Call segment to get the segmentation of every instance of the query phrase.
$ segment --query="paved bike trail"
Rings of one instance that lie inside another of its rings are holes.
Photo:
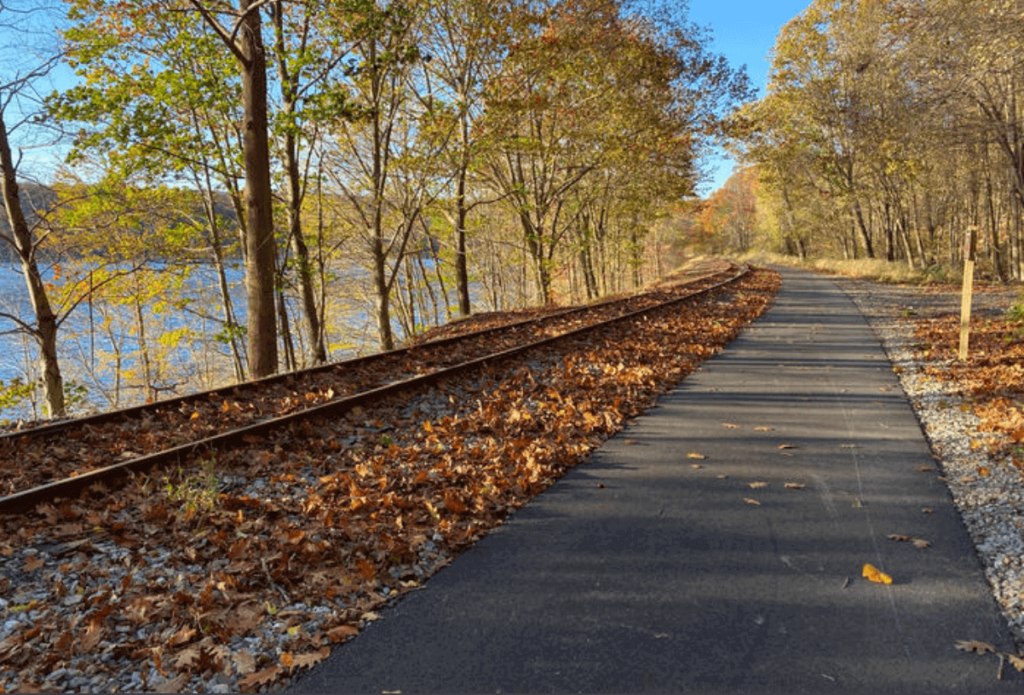
[[[1008,666],[1003,680],[996,680],[998,658],[956,650],[958,640],[981,640],[1007,652],[1014,647],[945,485],[920,466],[935,466],[923,434],[879,343],[851,301],[828,278],[785,269],[783,286],[772,309],[629,428],[493,532],[296,683],[294,692],[618,692],[815,693],[1020,692],[1024,678]],[[872,584],[860,575],[866,562],[892,575],[892,585]],[[900,533],[932,542],[925,550],[886,538]]]

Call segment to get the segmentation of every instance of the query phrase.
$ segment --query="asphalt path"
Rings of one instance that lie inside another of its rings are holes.
[[[300,680],[294,692],[618,692],[817,693],[1020,692],[1024,678],[1007,665],[1003,681],[997,679],[998,658],[956,650],[959,640],[980,640],[1012,653],[1014,646],[947,489],[938,477],[926,440],[880,345],[851,301],[827,278],[785,269],[783,287],[772,309],[629,428],[448,566]],[[868,562],[892,576],[892,585],[870,583],[860,575]],[[927,549],[887,538],[898,533],[932,542]]]

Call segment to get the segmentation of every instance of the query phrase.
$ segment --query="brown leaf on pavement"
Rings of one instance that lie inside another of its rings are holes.
[[[995,653],[996,651],[994,645],[976,640],[962,640],[955,643],[955,648],[958,650],[980,654],[989,653]]]

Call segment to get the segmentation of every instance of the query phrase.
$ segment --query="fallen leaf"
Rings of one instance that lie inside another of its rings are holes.
[[[36,555],[33,555],[26,559],[23,565],[22,570],[25,572],[34,572],[43,566],[45,562],[42,558]]]
[[[294,655],[293,663],[293,668],[300,669],[305,668],[309,668],[330,656],[331,651],[330,647],[325,646],[317,651]]]
[[[913,537],[907,535],[897,534],[891,534],[886,537],[891,540],[903,542],[913,540]]]
[[[1007,654],[1006,656],[1012,666],[1019,672],[1024,672],[1024,659],[1020,655],[1012,654]]]
[[[104,628],[100,622],[96,621],[90,621],[80,639],[79,650],[82,654],[92,651],[98,645],[105,633]]]
[[[357,567],[360,575],[363,579],[368,581],[373,579],[376,574],[376,569],[374,565],[365,558],[360,558],[357,562]]]
[[[337,643],[342,642],[358,633],[358,628],[348,625],[341,625],[327,631],[326,635],[330,641]]]
[[[199,661],[201,650],[197,647],[188,647],[177,654],[175,658],[175,666],[177,670],[189,669]]]
[[[371,611],[365,613],[361,616],[361,620],[369,622],[375,621],[380,619],[380,615],[376,613]]]
[[[196,629],[186,626],[185,625],[166,641],[168,646],[173,647],[184,645],[192,640],[196,633]]]
[[[254,673],[256,664],[255,658],[248,652],[243,649],[231,655],[235,666],[236,673],[241,676],[245,676]]]
[[[70,653],[74,640],[73,634],[70,632],[63,632],[54,643],[54,648],[61,652]]]
[[[728,475],[722,474],[720,474],[715,477],[718,479],[723,479],[723,480],[728,478]]]
[[[753,430],[758,431],[764,432],[773,431],[774,428],[766,426],[757,426],[753,428],[755,429]]]
[[[806,484],[797,482],[784,482],[784,488],[789,489],[802,489],[806,488]]]
[[[691,464],[691,468],[696,470],[697,469],[701,469],[704,467],[700,464],[698,464],[694,463],[696,464]]]
[[[929,541],[922,539],[916,538],[911,540],[914,546],[920,549],[924,549],[930,547],[931,543]]]
[[[461,500],[458,494],[451,490],[446,490],[444,493],[444,500],[446,509],[456,514],[464,514],[468,509],[467,505]]]
[[[170,680],[166,680],[158,684],[154,685],[153,691],[157,693],[178,693],[182,691],[188,683],[191,677],[190,673],[183,673]],[[245,691],[244,687],[242,690]]]
[[[934,470],[934,467],[925,465],[921,465],[916,468],[920,472],[930,472]]]
[[[638,441],[634,439],[624,439],[623,442],[624,445],[630,445],[628,446],[637,445]]]
[[[752,489],[757,489],[764,488],[768,486],[768,482],[758,481],[748,483],[748,487]]]
[[[740,425],[731,423],[722,423],[723,427],[732,429],[736,429],[740,428]]]
[[[750,498],[744,498],[744,501],[749,505],[756,506],[760,506],[761,504],[760,502],[754,499]]]
[[[990,644],[976,640],[962,640],[955,643],[955,648],[958,650],[980,654],[989,653],[995,653],[995,648]]]
[[[868,563],[863,566],[862,576],[866,578],[871,582],[889,585],[893,583],[892,577],[882,572],[871,564]]]
[[[700,460],[704,460],[708,457],[698,452],[687,452],[687,458]]]
[[[990,475],[990,469],[986,467],[982,466],[978,468],[978,472],[980,476],[985,477]]]
[[[791,444],[786,443],[778,445],[778,449],[781,450],[792,449],[796,448],[796,446]]]
[[[275,665],[247,676],[238,681],[238,689],[242,692],[253,692],[257,691],[259,687],[270,684],[280,676],[285,670],[279,665]]]
[[[933,512],[934,511],[930,508],[922,508],[922,513],[927,514],[932,514]]]

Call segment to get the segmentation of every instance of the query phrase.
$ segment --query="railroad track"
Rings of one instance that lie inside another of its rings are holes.
[[[699,297],[738,280],[749,272],[749,268],[732,265],[705,270],[705,274],[681,284],[629,297],[561,311],[511,324],[437,339],[401,349],[140,406],[0,435],[0,513],[20,512],[41,503],[74,496],[97,484],[109,485],[128,475],[179,463],[205,453],[228,449],[300,422],[340,415],[400,392],[428,388],[446,378],[497,363],[616,322],[633,319]]]
[[[591,454],[766,310],[779,284],[778,274],[760,269],[687,300],[685,294],[727,281],[735,271],[673,293],[679,303],[666,309],[630,307],[640,314],[586,331],[578,321],[573,333],[516,354],[478,354],[478,365],[379,392],[363,406],[293,417],[207,452],[195,447],[175,464],[87,487],[78,497],[51,487],[35,506],[25,496],[0,515],[0,691],[206,692],[275,690],[283,687],[380,616],[375,612],[424,587],[432,575]],[[150,414],[106,433],[113,440],[138,440],[158,417]],[[229,396],[180,408],[195,425],[235,400]],[[408,371],[378,377],[379,384],[428,374],[432,367],[408,355]],[[442,335],[498,321],[499,317],[482,316],[442,329]],[[460,366],[468,348],[458,340],[448,343],[446,359]],[[55,446],[75,447],[74,427],[62,429]],[[546,322],[535,343],[559,331]],[[262,419],[274,415],[266,404]]]

